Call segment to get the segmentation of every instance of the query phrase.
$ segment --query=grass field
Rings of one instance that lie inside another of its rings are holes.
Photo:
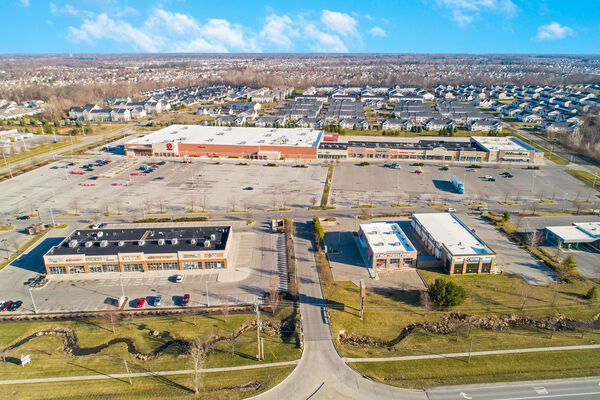
[[[534,317],[542,317],[560,313],[580,320],[591,320],[600,310],[600,303],[591,303],[584,299],[584,295],[593,283],[581,277],[573,276],[569,282],[559,285],[554,304],[554,286],[529,286],[520,277],[507,275],[449,276],[438,270],[419,270],[427,285],[439,278],[449,279],[463,286],[469,294],[464,304],[451,310],[469,314],[527,315]],[[403,328],[413,323],[437,321],[446,310],[427,311],[419,305],[419,291],[413,290],[367,291],[365,317],[363,322],[358,316],[359,290],[352,282],[338,282],[324,283],[325,294],[331,306],[330,312],[334,337],[341,330],[385,340],[390,340],[396,337]],[[452,337],[423,335],[414,332],[390,351],[386,348],[367,348],[338,344],[339,351],[345,356],[351,357],[407,355],[412,351],[448,352],[452,345]],[[487,331],[478,343],[478,350],[494,348],[514,342],[510,340],[503,342],[499,337],[513,333]],[[536,347],[545,333],[540,335],[536,332],[525,332],[514,345],[521,347]],[[523,293],[526,290],[528,294],[523,307]],[[570,333],[576,338],[581,336],[577,333]],[[563,340],[572,340],[566,336]],[[464,348],[455,350],[464,352]]]
[[[599,375],[600,371],[598,360],[600,356],[600,350],[585,350],[583,351],[566,351],[547,353],[537,353],[485,356],[472,357],[469,364],[465,358],[451,358],[428,360],[376,363],[355,363],[351,365],[361,373],[383,383],[406,388],[424,389],[434,386],[484,383],[504,381],[515,381],[574,377]]]
[[[77,335],[80,348],[92,348],[106,343],[113,338],[130,338],[138,352],[147,353],[174,339],[189,339],[198,338],[204,341],[214,335],[231,336],[244,322],[254,319],[254,314],[233,314],[228,316],[178,316],[126,318],[115,323],[115,333],[112,332],[112,324],[109,318],[93,321],[5,323],[0,326],[0,346],[4,347],[32,334],[40,330],[65,327],[73,329]],[[131,355],[124,343],[118,343],[103,349],[95,354],[76,356],[66,353],[63,349],[62,339],[52,336],[43,336],[35,338],[19,347],[8,351],[5,355],[9,361],[0,364],[0,373],[3,379],[18,379],[105,374],[124,372],[123,360],[127,360],[130,367],[134,372],[185,369],[190,369],[190,357],[182,353],[182,349],[176,345],[169,346],[157,357],[144,361]],[[203,368],[223,367],[256,364],[256,331],[251,329],[232,341],[223,341],[217,342],[205,360]],[[273,337],[262,334],[264,339],[265,363],[292,360],[300,358],[301,354],[295,339],[286,341],[279,337]],[[24,368],[11,360],[18,359],[21,354],[31,354],[32,364]],[[279,313],[278,318],[284,318],[290,314],[291,309],[284,309]],[[263,312],[263,320],[269,319],[268,314]],[[152,336],[152,331],[159,331],[159,336]]]
[[[600,177],[587,171],[581,170],[567,169],[564,171],[589,186],[598,191],[600,191]]]
[[[53,151],[59,150],[68,146],[71,145],[71,140],[63,140],[55,143],[49,143],[42,145],[36,147],[30,150],[21,153],[6,157],[6,161],[10,164],[16,162],[31,158]],[[73,144],[77,144],[81,142],[80,140],[74,140]],[[2,160],[2,161],[4,165],[4,160]]]
[[[47,399],[75,400],[84,399],[141,399],[145,400],[164,399],[205,399],[234,400],[250,397],[267,390],[280,382],[291,373],[294,367],[278,367],[241,371],[200,374],[200,391],[198,395],[193,394],[193,381],[191,375],[180,375],[145,377],[132,378],[131,386],[127,379],[116,379],[97,381],[67,382],[21,385],[0,385],[0,397],[7,400],[13,400],[34,399],[38,400]],[[122,365],[120,373],[126,373],[125,369]],[[241,384],[248,386],[240,389]]]

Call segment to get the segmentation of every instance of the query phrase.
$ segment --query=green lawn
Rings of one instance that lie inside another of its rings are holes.
[[[141,399],[145,400],[164,399],[210,399],[235,400],[254,396],[271,388],[280,382],[291,373],[294,367],[290,366],[278,367],[241,371],[200,374],[200,391],[198,395],[193,394],[193,381],[192,375],[179,375],[132,378],[132,386],[126,378],[95,381],[67,382],[21,385],[0,385],[0,397],[9,400],[36,399],[59,399],[63,400],[96,399]],[[129,364],[133,372],[143,372],[145,368]],[[119,372],[126,373],[125,367],[121,365]]]
[[[449,276],[438,270],[419,270],[426,283],[431,284],[438,277],[449,279],[465,287],[468,296],[464,304],[451,310],[469,314],[527,315],[538,318],[560,313],[580,320],[591,320],[600,310],[600,304],[589,302],[582,297],[593,284],[584,278],[575,276],[559,286],[556,300],[553,306],[554,286],[529,286],[520,277],[508,275]],[[365,318],[362,322],[358,316],[359,290],[352,282],[337,282],[324,283],[325,294],[331,306],[330,313],[334,337],[341,330],[385,340],[392,340],[407,326],[413,323],[437,321],[446,310],[427,311],[419,305],[419,290],[409,290],[367,291]],[[338,344],[339,353],[349,357],[407,355],[425,351],[437,352],[464,351],[464,343],[453,344],[453,335],[439,336],[415,331],[391,350],[387,348],[363,347]],[[505,332],[484,331],[471,333],[478,336],[478,350],[512,347],[537,347],[549,333],[523,330]],[[563,335],[555,335],[550,343],[589,344],[589,335],[597,335],[591,332],[581,339],[579,333],[570,332]],[[521,294],[526,287],[529,291],[523,312],[521,310],[523,301]],[[511,340],[516,334],[520,340]]]
[[[9,164],[31,158],[37,156],[41,155],[48,152],[58,150],[71,145],[71,140],[63,140],[56,143],[49,143],[42,145],[36,147],[32,149],[12,156],[6,157],[6,160]],[[80,140],[74,140],[72,144],[76,144],[80,142]],[[2,159],[2,166],[4,162]]]
[[[0,325],[0,346],[4,347],[32,334],[40,330],[67,326],[76,332],[80,347],[87,348],[98,346],[116,338],[129,338],[134,344],[137,351],[147,354],[172,339],[189,339],[197,338],[204,340],[213,335],[229,336],[245,322],[254,319],[254,314],[235,314],[225,318],[221,315],[201,316],[178,316],[125,318],[117,323],[113,334],[111,321],[107,318],[96,321],[41,322],[7,323]],[[24,368],[11,362],[0,363],[0,373],[4,379],[22,379],[55,376],[71,376],[120,372],[124,369],[122,360],[127,360],[134,370],[173,370],[190,368],[189,356],[183,355],[180,346],[172,345],[157,357],[143,361],[128,353],[125,343],[117,343],[94,354],[83,356],[68,355],[63,349],[63,343],[61,338],[50,336],[43,336],[35,338],[19,347],[7,352],[6,356],[18,358],[22,354],[31,354],[32,360],[31,367]],[[256,364],[256,331],[252,328],[231,342],[223,341],[217,342],[205,362],[204,368],[221,367]],[[300,358],[301,354],[295,339],[288,340],[263,334],[265,345],[265,363],[294,360]],[[281,311],[277,317],[284,318],[290,314],[292,309],[288,308]],[[161,333],[157,337],[150,334],[155,330]],[[263,313],[263,320],[269,319],[268,313]]]
[[[598,375],[600,371],[598,360],[600,356],[600,350],[584,350],[582,351],[566,351],[547,353],[534,353],[472,357],[469,364],[465,357],[412,361],[367,363],[355,363],[351,365],[361,373],[376,380],[388,384],[408,388],[423,389],[441,385],[453,385],[483,383],[505,381],[514,381],[591,376]]]

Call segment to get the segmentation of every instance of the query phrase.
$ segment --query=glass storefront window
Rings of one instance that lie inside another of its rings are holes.
[[[201,267],[200,262],[194,261],[186,261],[182,263],[183,270],[187,270],[200,269]]]
[[[224,262],[222,261],[211,261],[203,263],[205,264],[205,269],[221,269],[225,268],[224,266]]]
[[[85,273],[85,269],[84,266],[69,266],[68,269],[69,269],[69,273]]]
[[[142,264],[123,264],[122,267],[123,268],[123,272],[143,272],[143,269]]]
[[[62,266],[49,266],[48,269],[50,274],[66,274],[66,267]]]

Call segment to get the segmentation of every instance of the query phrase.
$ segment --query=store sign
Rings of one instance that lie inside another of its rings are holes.
[[[81,258],[69,258],[64,261],[66,262],[81,262],[84,260]]]
[[[171,143],[167,143],[166,145],[166,149],[170,151],[174,150],[173,149],[173,144]]]
[[[389,253],[384,255],[384,256],[390,258],[402,258],[411,257],[411,254],[409,253]]]
[[[140,258],[137,256],[123,256],[122,259],[124,261],[130,261],[137,260]]]
[[[183,258],[202,258],[199,255],[195,254],[185,254],[184,253]]]
[[[102,261],[102,257],[86,257],[86,261],[90,262],[91,261]]]
[[[177,257],[174,255],[159,255],[157,256],[148,256],[145,258],[151,260],[168,259],[173,259]]]

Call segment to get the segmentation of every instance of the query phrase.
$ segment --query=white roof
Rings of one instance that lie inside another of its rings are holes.
[[[378,223],[361,224],[360,227],[366,238],[369,245],[375,254],[380,253],[397,251],[398,252],[410,252],[415,251],[414,247],[397,223],[376,222]]]
[[[555,226],[553,227],[546,227],[546,231],[547,230],[551,232],[558,237],[565,243],[574,243],[593,242],[595,239],[583,231],[579,229],[575,226]]]
[[[474,255],[495,254],[489,247],[470,230],[455,216],[451,213],[424,213],[422,214],[413,214],[413,219],[417,220],[435,241],[445,246],[452,255]]]
[[[574,223],[572,224],[590,236],[594,237],[596,239],[600,238],[600,222],[585,222],[581,223]]]
[[[534,148],[514,137],[478,137],[471,137],[471,139],[489,151],[525,151],[538,150]]]
[[[276,128],[230,127],[190,125],[172,125],[148,135],[131,140],[127,144],[143,145],[172,142],[187,144],[237,145],[258,146],[282,146],[305,147],[318,147],[323,132],[309,128]]]

